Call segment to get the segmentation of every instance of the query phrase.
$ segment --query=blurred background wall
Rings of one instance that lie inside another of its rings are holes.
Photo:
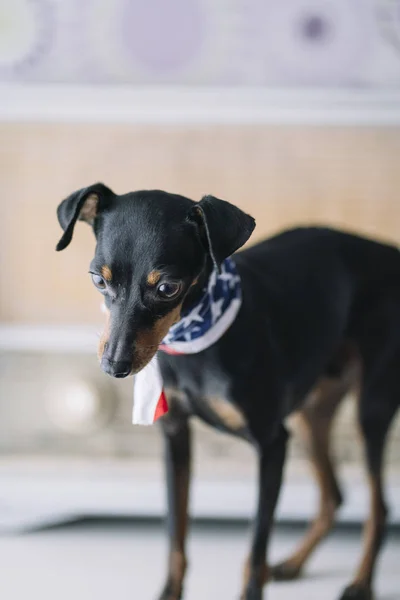
[[[400,1],[392,0],[150,0],[2,0],[0,8],[0,447],[5,457],[46,455],[157,458],[161,450],[156,430],[131,429],[130,420],[132,382],[113,382],[100,372],[95,357],[96,331],[101,329],[100,300],[86,273],[95,246],[89,227],[77,226],[73,244],[62,254],[53,250],[61,233],[55,215],[56,204],[72,191],[101,179],[118,193],[141,188],[162,188],[198,199],[207,192],[236,203],[258,219],[253,242],[284,227],[301,223],[328,223],[400,243]],[[236,442],[198,427],[198,443],[203,460],[248,464],[249,452]],[[345,405],[335,431],[335,451],[342,462],[351,464],[360,456],[352,418],[354,404]],[[390,448],[391,469],[400,464],[400,428],[397,424]],[[292,455],[301,462],[302,450],[294,445]]]

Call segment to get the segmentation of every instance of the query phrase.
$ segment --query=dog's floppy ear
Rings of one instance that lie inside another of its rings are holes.
[[[199,228],[200,236],[213,261],[215,267],[219,269],[221,262],[226,258],[230,256],[238,249],[245,244],[251,235],[255,227],[255,219],[232,204],[209,195],[206,195],[200,202],[196,203],[190,211],[189,220],[196,223]]]
[[[77,220],[82,220],[93,226],[96,217],[101,210],[106,206],[107,202],[112,194],[111,190],[101,183],[98,183],[74,192],[59,205],[57,209],[57,214],[59,222],[64,232],[56,247],[57,251],[65,249],[71,241],[75,225]]]

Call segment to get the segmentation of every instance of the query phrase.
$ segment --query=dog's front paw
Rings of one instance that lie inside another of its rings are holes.
[[[183,591],[181,587],[178,591],[176,588],[171,582],[167,582],[161,594],[158,599],[159,600],[182,600],[183,596]]]
[[[294,580],[299,578],[301,574],[301,568],[289,560],[278,564],[270,568],[270,575],[273,580],[278,581],[289,581]]]
[[[373,596],[372,592],[370,588],[360,584],[351,584],[350,586],[346,587],[341,596],[340,595],[340,600],[373,600]]]
[[[250,584],[244,593],[241,597],[240,600],[263,600],[263,592],[262,587]]]

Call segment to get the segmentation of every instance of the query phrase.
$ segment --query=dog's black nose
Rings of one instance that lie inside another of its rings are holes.
[[[105,357],[103,357],[101,361],[101,366],[104,371],[108,374],[114,377],[118,378],[122,378],[127,377],[130,373],[132,369],[132,363],[123,361],[114,362]]]

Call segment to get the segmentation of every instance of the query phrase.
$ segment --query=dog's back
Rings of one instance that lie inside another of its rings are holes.
[[[304,279],[313,270],[316,275],[322,277],[331,275],[333,266],[339,262],[348,271],[349,275],[356,278],[357,283],[388,284],[400,285],[400,250],[395,246],[343,231],[326,227],[299,227],[287,230],[239,252],[235,255],[238,260],[251,263],[258,271],[259,276],[264,270],[265,277],[273,277],[289,286],[293,289],[299,281],[303,284],[308,282]]]
[[[253,311],[262,312],[263,308],[270,315],[270,328],[277,339],[284,355],[288,376],[301,397],[305,394],[317,372],[344,341],[350,338],[357,340],[367,325],[372,309],[376,315],[380,302],[387,302],[388,296],[399,297],[398,311],[400,316],[400,253],[397,247],[333,229],[318,227],[303,227],[286,231],[234,255],[242,276],[244,292],[252,296],[256,280],[258,298],[249,299]],[[304,364],[304,356],[308,357],[308,365]]]

